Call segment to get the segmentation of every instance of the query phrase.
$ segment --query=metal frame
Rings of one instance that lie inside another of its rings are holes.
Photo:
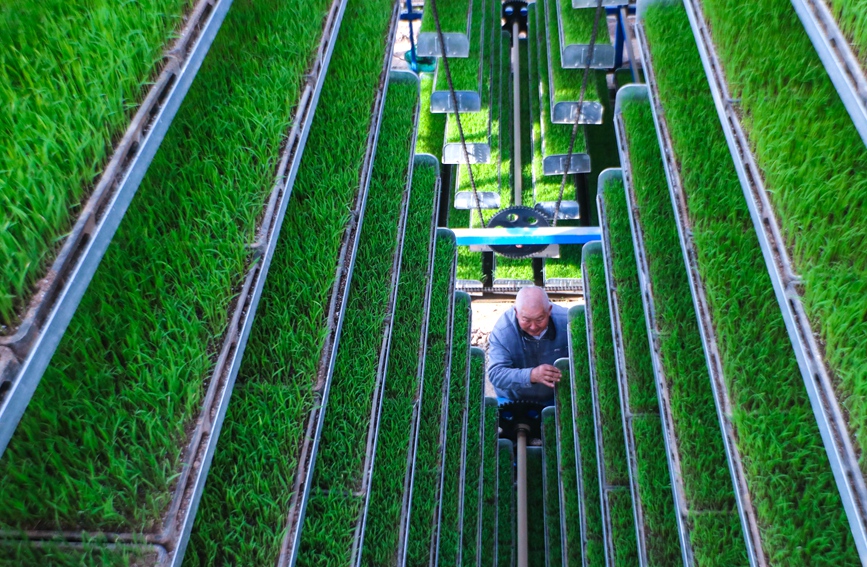
[[[334,0],[326,17],[321,41],[309,74],[311,78],[301,93],[294,120],[277,169],[274,187],[265,206],[265,213],[258,229],[254,252],[240,295],[236,299],[220,353],[208,384],[208,388],[199,415],[182,460],[184,464],[160,533],[138,534],[134,533],[110,534],[112,540],[121,544],[137,544],[144,540],[166,551],[166,565],[177,567],[181,565],[238,373],[273,256],[314,116],[346,5],[345,0]],[[73,541],[96,535],[71,532],[34,531],[27,534],[30,539],[55,539],[58,535]]]
[[[620,315],[619,298],[613,273],[611,239],[604,199],[604,186],[608,179],[622,179],[622,170],[613,168],[609,168],[600,173],[598,180],[597,206],[602,234],[602,252],[605,263],[606,287],[607,291],[620,399],[624,436],[628,461],[629,478],[635,524],[639,565],[645,567],[648,563],[644,514],[638,484],[637,457],[633,427],[633,419],[637,415],[632,413],[629,398],[628,380]]]
[[[560,42],[562,68],[584,69],[589,53],[589,45],[573,44],[566,44],[562,25],[563,17],[562,3],[567,0],[555,0],[556,4]],[[612,69],[615,65],[615,46],[604,44],[595,44],[591,64],[591,69]],[[608,32],[606,15],[603,11],[600,23],[600,28],[604,26],[604,32]],[[597,9],[596,2],[592,2],[590,9]]]
[[[639,43],[649,98],[655,124],[680,241],[701,337],[728,462],[748,556],[751,566],[768,566],[768,560],[762,548],[758,522],[749,489],[741,456],[737,446],[735,428],[731,420],[732,410],[731,398],[724,377],[713,321],[702,280],[697,265],[697,256],[678,166],[675,162],[670,135],[659,100],[654,71],[642,22],[643,11],[639,10],[636,26],[636,33]]]
[[[628,85],[621,88],[616,97],[615,110],[615,127],[633,243],[652,364],[655,379],[669,472],[683,563],[685,567],[695,566],[689,526],[689,507],[685,493],[677,436],[675,429],[669,383],[662,361],[659,326],[656,317],[655,303],[650,277],[649,263],[644,245],[644,234],[638,216],[637,201],[635,197],[628,145],[622,114],[623,101],[650,100],[646,85]]]
[[[811,321],[803,304],[799,287],[801,280],[795,268],[760,170],[729,92],[725,76],[703,13],[698,1],[684,1],[713,98],[750,213],[773,287],[821,435],[861,561],[867,564],[867,488],[845,411],[840,404],[831,374],[817,339],[818,322]],[[867,80],[822,0],[791,0],[829,72],[863,139],[867,139]],[[646,37],[641,32],[641,48],[646,52]],[[848,89],[842,89],[838,81],[844,81]],[[829,66],[827,58],[832,59],[836,66]]]
[[[578,415],[576,400],[575,368],[574,364],[575,354],[573,347],[573,334],[572,321],[579,317],[586,319],[585,305],[578,305],[570,308],[568,312],[568,322],[567,326],[569,338],[568,345],[569,358],[565,361],[561,358],[554,363],[562,371],[567,368],[570,376],[571,404],[571,411],[574,436],[574,442],[575,464],[577,480],[577,490],[580,504],[579,515],[581,542],[581,554],[583,567],[588,567],[587,552],[587,517],[583,475],[583,469],[581,455],[581,440],[577,429]],[[563,550],[564,560],[567,556],[568,541],[566,537],[565,516],[565,501],[562,497],[565,492],[561,477],[561,512],[564,539]],[[561,424],[558,420],[558,432]]]
[[[164,57],[165,65],[138,109],[113,153],[92,193],[82,205],[82,209],[51,266],[36,286],[37,292],[30,297],[21,322],[13,335],[0,337],[0,387],[0,423],[0,456],[12,436],[110,243],[221,25],[233,0],[199,0],[188,16],[186,25]]]
[[[327,319],[330,333],[326,340],[320,361],[319,378],[313,391],[319,395],[309,416],[304,441],[300,451],[299,463],[287,517],[286,532],[277,563],[278,567],[294,567],[299,550],[301,529],[309,499],[313,473],[323,425],[345,313],[346,296],[351,284],[370,183],[388,84],[389,73],[399,12],[399,3],[395,2],[392,12],[380,82],[371,114],[372,122],[367,141],[367,148],[361,171],[353,218],[347,225],[338,257],[336,277],[332,290]]]

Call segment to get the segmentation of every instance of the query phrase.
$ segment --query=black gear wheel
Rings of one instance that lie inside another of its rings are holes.
[[[518,400],[501,405],[499,409],[499,425],[501,429],[500,437],[512,440],[513,442],[517,442],[517,430],[519,425],[529,427],[528,439],[537,439],[541,438],[541,415],[545,405],[538,402],[526,400]]]
[[[509,228],[548,227],[549,223],[548,218],[541,212],[533,208],[522,206],[513,206],[499,211],[489,221],[488,228],[502,227]],[[491,249],[501,255],[512,258],[525,258],[546,249],[548,245],[492,245]]]

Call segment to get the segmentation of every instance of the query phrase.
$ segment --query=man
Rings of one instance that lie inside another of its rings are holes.
[[[531,400],[549,404],[553,402],[554,386],[560,380],[561,372],[552,364],[558,359],[568,356],[567,310],[561,306],[553,305],[542,288],[533,286],[522,288],[516,297],[514,306],[500,317],[489,337],[488,360],[488,375],[500,398],[511,400]]]

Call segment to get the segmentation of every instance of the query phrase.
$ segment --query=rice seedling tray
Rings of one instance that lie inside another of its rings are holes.
[[[593,21],[598,4],[594,1],[590,6],[582,7],[562,8],[569,0],[550,0],[556,3],[557,22],[562,64],[562,68],[583,69],[590,58],[590,68],[597,69],[612,69],[615,65],[615,48],[611,45],[608,36],[607,20],[603,5],[599,23],[600,35],[591,55],[589,44]]]
[[[320,359],[318,376],[314,388],[317,399],[307,421],[305,437],[300,452],[299,465],[293,485],[293,493],[290,503],[285,536],[278,561],[278,567],[293,566],[297,559],[304,515],[310,494],[316,454],[318,450],[339,341],[345,315],[346,293],[350,287],[374,162],[375,150],[377,145],[389,75],[388,71],[393,53],[393,48],[399,5],[395,2],[387,35],[383,69],[373,107],[371,128],[368,134],[367,149],[362,164],[358,194],[355,201],[352,218],[346,228],[338,256],[336,276],[329,303],[327,321],[329,331]]]
[[[818,339],[819,322],[810,320],[802,299],[801,278],[793,264],[792,256],[783,236],[778,215],[765,186],[764,177],[752,150],[735,102],[731,97],[727,81],[701,5],[693,0],[684,3],[718,114],[748,207],[775,293],[809,398],[862,561],[867,561],[867,484],[859,464],[859,455],[847,412],[842,408],[823,350]],[[837,28],[832,44],[840,50],[833,55],[816,46],[821,57],[833,57],[839,63],[842,52],[847,51],[852,63],[857,66],[858,76],[847,65],[845,74],[838,67],[836,75],[829,67],[829,73],[851,115],[854,98],[860,92],[859,108],[867,113],[867,79]],[[831,25],[836,26],[823,0],[792,0],[815,46],[817,29],[806,24],[810,21],[832,34]],[[861,137],[867,139],[867,114],[852,115]],[[837,83],[843,75],[856,82],[860,91],[842,91]],[[806,16],[808,5],[810,14],[822,13],[821,25]]]
[[[444,343],[442,385],[439,391],[426,389],[424,383],[430,368],[427,364],[421,387],[416,420],[410,466],[408,470],[410,491],[402,525],[406,526],[403,538],[402,560],[398,565],[436,565],[438,560],[437,531],[441,516],[441,491],[445,458],[445,447],[448,433],[447,420],[451,387],[450,381],[452,354],[451,345],[453,341],[456,303],[455,281],[454,277],[457,266],[457,254],[453,251],[444,276],[448,287],[443,291],[447,300],[447,314],[444,330]],[[428,424],[437,419],[438,429],[435,458],[436,479],[422,478],[419,474],[419,445],[425,417],[429,418]],[[422,538],[411,531],[420,510],[414,504],[421,493],[422,503],[433,502],[433,507],[428,518],[419,520],[427,531]],[[449,245],[448,249],[455,251],[454,236],[450,229],[436,228],[436,239],[445,241],[434,245],[434,254],[438,255],[446,241]],[[410,544],[413,539],[422,541],[418,545],[427,551],[414,556]],[[439,395],[439,405],[430,407],[430,416],[425,413],[427,400],[436,399]],[[432,488],[433,494],[425,494],[418,490],[419,483]],[[432,353],[430,339],[423,349],[425,359]],[[435,273],[443,268],[434,262],[432,269]],[[432,283],[431,304],[434,300],[433,294],[438,291]],[[428,334],[432,330],[430,318],[428,318]],[[432,280],[436,277],[432,272]]]
[[[483,495],[484,479],[484,464],[483,457],[485,433],[485,350],[471,345],[468,387],[467,422],[467,439],[465,456],[463,520],[461,555],[461,564],[479,566],[481,562]]]
[[[543,453],[542,470],[543,492],[543,505],[545,521],[546,567],[555,567],[565,564],[562,554],[563,546],[563,522],[560,505],[560,464],[559,446],[556,430],[556,410],[553,405],[542,409],[542,439]]]
[[[497,517],[498,515],[496,554],[495,563],[496,567],[513,567],[515,563],[515,533],[516,529],[515,522],[516,513],[515,509],[514,468],[514,450],[513,443],[507,439],[498,439],[497,455],[498,459],[497,470]]]
[[[867,145],[867,78],[864,67],[856,55],[852,44],[835,19],[832,9],[833,4],[823,0],[790,0],[829,76],[853,122],[862,140]],[[710,57],[716,59],[715,54],[711,46]],[[721,90],[720,94],[724,94],[726,90]],[[719,86],[725,87],[725,82]]]
[[[472,9],[473,0],[439,0],[438,5],[438,10],[445,46],[445,55],[450,58],[469,58],[470,44],[470,32],[473,14]],[[422,23],[417,40],[417,55],[421,57],[441,57],[443,49],[440,43],[433,16],[429,8],[423,11]]]
[[[731,420],[732,408],[731,399],[723,375],[723,370],[708,302],[698,269],[694,244],[678,167],[674,162],[671,139],[665,118],[662,114],[648,43],[639,17],[636,23],[636,35],[640,46],[642,64],[647,84],[646,95],[650,102],[663,159],[664,168],[675,212],[675,218],[696,314],[699,321],[699,328],[723,438],[723,442],[735,492],[738,511],[741,520],[748,557],[751,565],[763,566],[767,564],[762,548],[755,508],[749,493],[743,462],[736,444],[736,433]]]
[[[240,292],[231,305],[230,321],[195,424],[191,429],[172,499],[160,530],[149,533],[92,533],[69,530],[64,531],[28,530],[23,533],[33,542],[66,540],[70,544],[103,536],[123,547],[146,541],[166,557],[167,565],[181,565],[239,369],[273,255],[287,206],[334,47],[334,39],[341,25],[345,7],[345,0],[333,0],[324,21],[322,37],[308,73],[308,79],[300,95],[291,130],[282,148],[273,188],[266,203],[256,234],[256,240],[251,247],[253,254]],[[18,537],[13,532],[2,537]]]
[[[76,565],[84,567],[163,567],[169,564],[169,555],[162,546],[137,544],[97,544],[93,542],[83,543],[61,543],[45,541],[28,542],[26,547],[0,543],[0,564],[12,566],[23,565],[49,565],[63,567]]]
[[[469,33],[469,51],[467,57],[448,60],[455,95],[453,99],[445,70],[444,61],[439,62],[435,71],[434,90],[431,95],[430,112],[435,113],[455,113],[455,103],[457,103],[457,112],[466,112],[471,113],[480,112],[482,108],[482,85],[484,61],[487,54],[486,49],[490,47],[489,37],[490,29],[490,16],[486,11],[486,0],[478,0],[469,3],[469,17],[467,22]],[[439,9],[441,19],[444,13]]]
[[[481,550],[479,567],[496,566],[498,549],[499,497],[498,461],[499,429],[498,425],[499,415],[499,404],[496,398],[484,397],[484,412],[483,481],[481,531],[480,538]]]
[[[115,147],[96,185],[84,203],[71,230],[63,239],[63,244],[43,278],[36,283],[34,293],[20,314],[17,326],[3,330],[0,340],[0,456],[3,453],[121,221],[220,27],[233,0],[199,0],[186,18],[186,24],[165,55],[162,69]]]

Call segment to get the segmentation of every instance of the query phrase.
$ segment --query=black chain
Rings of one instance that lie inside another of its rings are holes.
[[[554,211],[553,226],[556,226],[567,180],[572,162],[572,157],[576,138],[579,128],[579,120],[584,100],[590,72],[591,64],[595,48],[598,32],[600,17],[603,11],[602,0],[597,0],[596,12],[590,41],[578,103],[578,111],[572,132],[564,171],[560,186],[559,195]],[[557,1],[555,0],[546,0],[546,2]]]
[[[483,214],[473,175],[464,134],[461,123],[456,93],[453,84],[446,53],[446,46],[439,18],[435,0],[431,0],[431,9],[435,24],[442,53],[442,60],[450,92],[454,112],[466,165],[466,167],[480,220],[483,228],[486,228],[486,224]]]

